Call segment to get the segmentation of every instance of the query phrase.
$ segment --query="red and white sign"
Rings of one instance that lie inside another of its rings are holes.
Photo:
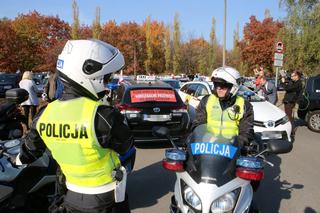
[[[150,89],[147,89],[143,90],[132,90],[130,91],[131,101],[133,103],[144,102],[148,101],[163,102],[176,102],[176,98],[175,94],[173,90],[168,90]]]
[[[278,67],[282,67],[283,65],[283,50],[284,46],[282,42],[280,41],[276,43],[276,48],[274,58],[274,66]]]
[[[278,43],[277,41],[276,48],[276,52],[281,53],[283,53],[283,48],[284,50],[283,45],[283,43],[279,41]]]

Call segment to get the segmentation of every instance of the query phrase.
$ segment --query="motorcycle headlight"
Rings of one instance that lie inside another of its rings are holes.
[[[211,206],[211,212],[214,213],[223,213],[232,212],[236,204],[238,196],[239,196],[240,188],[225,194],[214,201]]]
[[[191,187],[186,187],[184,191],[184,198],[187,203],[192,207],[197,210],[201,210],[202,208],[201,201],[197,194],[193,191]]]

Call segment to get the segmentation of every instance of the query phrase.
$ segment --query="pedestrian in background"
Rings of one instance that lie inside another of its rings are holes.
[[[27,128],[29,129],[29,119],[33,120],[33,118],[36,113],[37,106],[39,105],[39,101],[37,95],[37,89],[32,79],[32,72],[28,71],[25,71],[23,74],[22,79],[19,83],[19,87],[25,89],[29,94],[29,99],[20,104],[23,108],[24,114],[25,115]]]
[[[254,72],[256,76],[256,80],[255,83],[257,89],[260,85],[260,83],[261,77],[265,76],[264,68],[261,66],[257,69],[254,69]]]
[[[255,92],[259,95],[265,97],[266,100],[274,105],[276,104],[278,99],[277,94],[277,89],[275,86],[275,84],[270,81],[267,80],[265,76],[262,76],[260,79],[260,84],[258,88],[257,88]]]
[[[64,87],[61,81],[58,77],[58,76],[57,72],[50,72],[47,85],[46,85],[44,89],[44,93],[42,95],[43,100],[50,102],[51,102],[57,99],[61,98],[64,88]]]
[[[299,98],[302,92],[302,83],[300,79],[301,79],[301,72],[299,71],[293,71],[291,75],[291,79],[287,81],[285,77],[282,77],[281,82],[283,83],[281,83],[283,87],[286,92],[283,100],[285,112],[287,115],[292,125],[294,125],[293,121],[294,123],[293,109]]]

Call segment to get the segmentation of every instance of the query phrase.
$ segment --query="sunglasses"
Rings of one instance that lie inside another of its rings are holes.
[[[218,88],[225,89],[229,89],[233,86],[230,84],[223,83],[217,82],[215,84],[214,82],[214,86],[217,88],[220,87]]]

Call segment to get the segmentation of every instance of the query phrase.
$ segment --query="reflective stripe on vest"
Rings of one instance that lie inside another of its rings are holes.
[[[99,144],[96,137],[94,127],[94,120],[97,108],[102,103],[85,98],[72,99],[74,100],[62,101],[57,100],[49,104],[40,117],[37,123],[37,130],[56,161],[57,161],[66,177],[67,182],[78,186],[91,187],[100,186],[114,181],[111,175],[113,169],[119,166],[120,162],[117,153],[112,150],[102,148]]]
[[[222,111],[219,101],[219,100],[215,95],[211,95],[208,100],[206,107],[207,114],[207,118],[208,130],[216,135],[220,135],[225,138],[231,138],[239,134],[239,124],[240,120],[243,116],[244,110],[244,100],[242,97],[238,96],[237,97],[234,105],[226,109]],[[233,106],[234,106],[238,105],[240,109],[238,113],[235,113]]]

